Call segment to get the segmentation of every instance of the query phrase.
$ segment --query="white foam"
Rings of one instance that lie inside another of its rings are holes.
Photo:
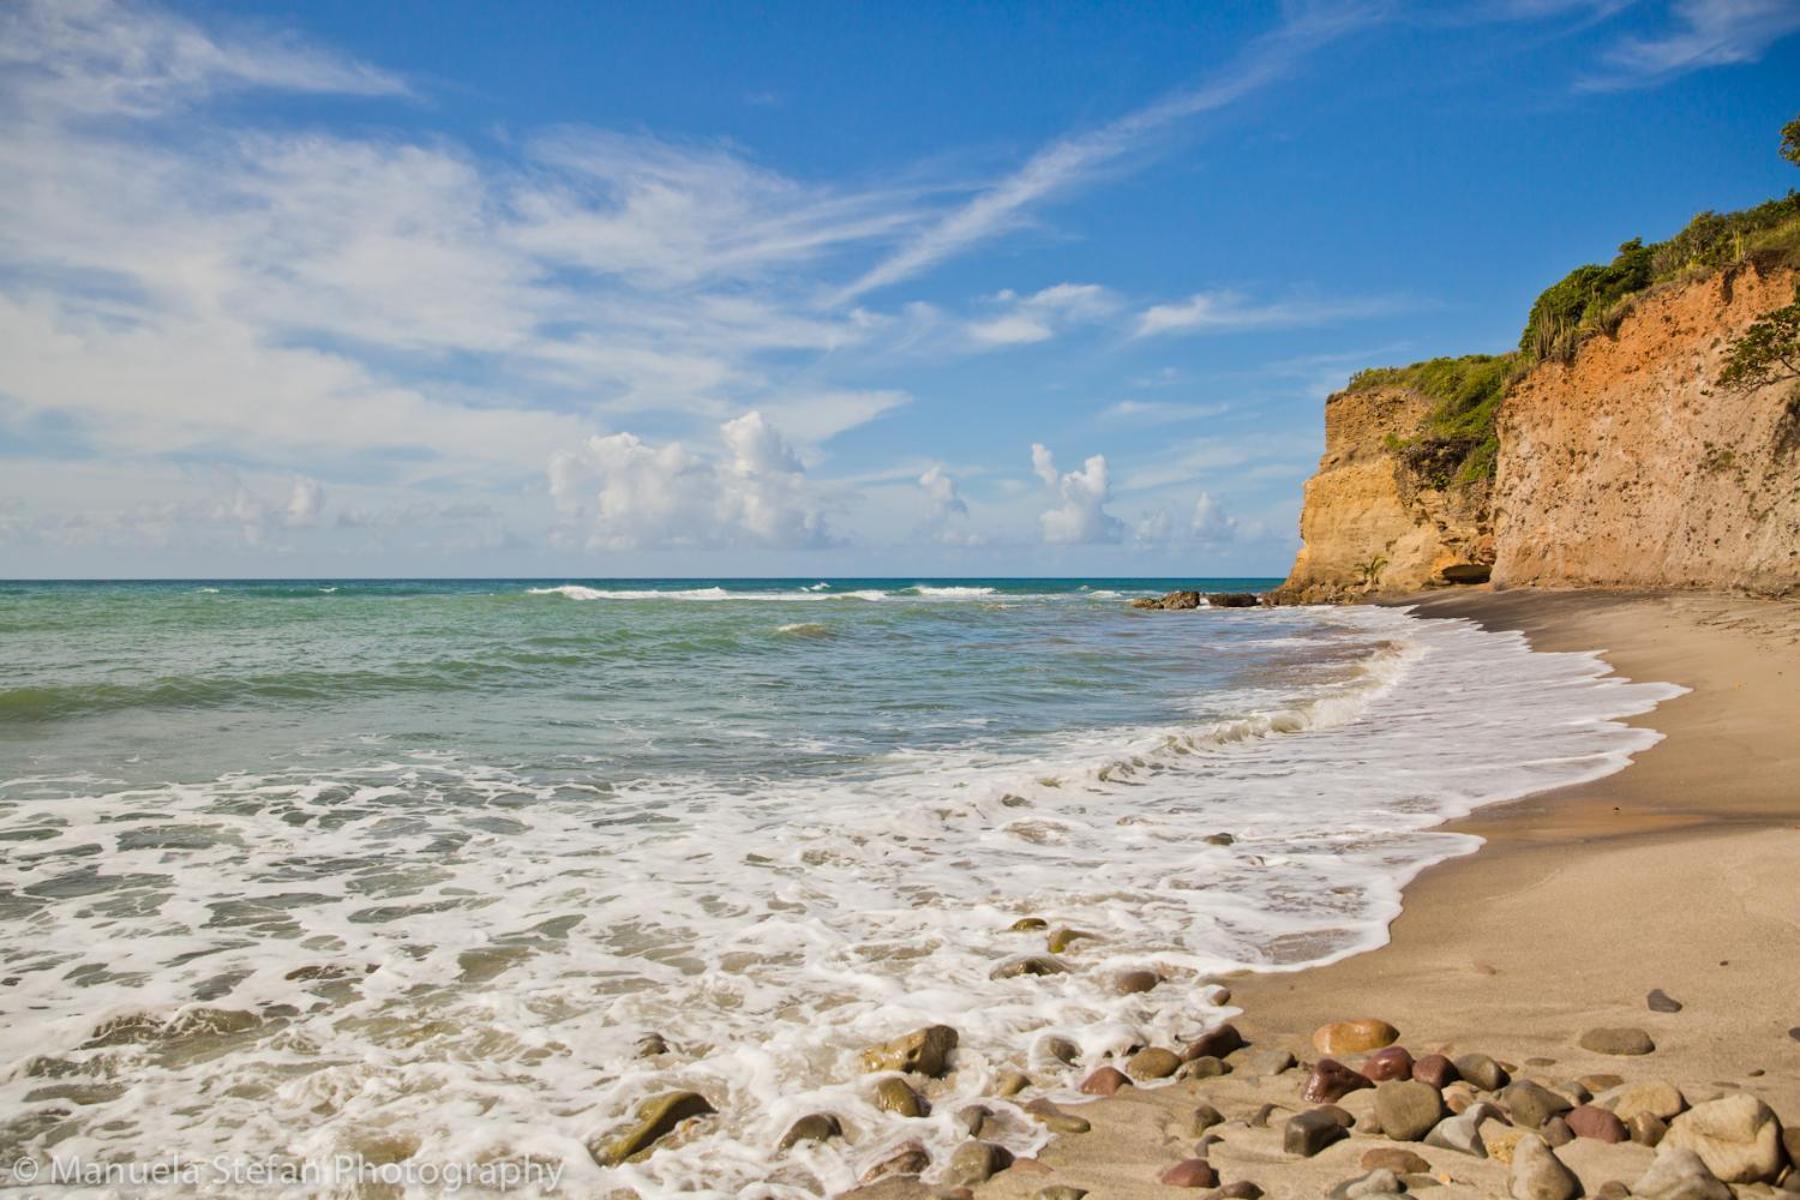
[[[1615,771],[1658,735],[1619,723],[1680,690],[1614,678],[1594,655],[1529,653],[1522,637],[1373,609],[1269,614],[1273,626],[1313,632],[1325,619],[1369,654],[1367,669],[1328,686],[1210,696],[1215,714],[1180,727],[1072,733],[1027,756],[990,745],[892,754],[851,775],[742,786],[668,776],[608,787],[538,782],[446,753],[420,754],[341,778],[235,775],[204,784],[37,799],[28,788],[0,812],[0,831],[42,830],[17,856],[21,890],[45,882],[46,858],[93,845],[106,875],[144,877],[133,889],[47,904],[5,933],[11,987],[0,990],[0,1107],[23,1113],[32,1057],[47,1054],[130,1083],[120,1098],[82,1106],[60,1153],[331,1156],[383,1137],[417,1140],[420,1161],[532,1155],[566,1164],[565,1191],[729,1196],[760,1180],[788,1197],[840,1191],[903,1124],[871,1106],[856,1049],[931,1021],[961,1030],[956,1094],[973,1096],[1050,1031],[1075,1039],[1091,1057],[1135,1039],[1171,1044],[1216,1017],[1193,978],[1240,967],[1284,970],[1377,946],[1417,870],[1477,843],[1429,827],[1476,806]],[[223,1010],[293,1006],[220,1055],[144,1045],[80,1049],[101,1019],[130,1012],[177,1018],[203,988]],[[722,1111],[706,1135],[617,1170],[597,1167],[583,1143],[610,1131],[640,1099],[677,1086],[702,1090]],[[995,963],[1043,944],[1006,927],[1028,912],[1099,935],[1068,953],[1071,975],[994,981]],[[838,1112],[861,1136],[790,1156],[770,1150],[789,1121],[817,1108]],[[929,1120],[903,1123],[940,1157],[960,1138],[946,1097]],[[207,830],[213,844],[184,850],[128,841],[145,824]],[[1175,981],[1144,995],[1114,996],[1102,983],[1114,971],[1148,965]],[[659,1031],[677,1051],[663,1060],[637,1058],[637,1038]],[[1033,1075],[1071,1085],[1079,1073],[1039,1061]],[[1038,1144],[1022,1119],[1005,1139],[1020,1152]],[[337,981],[287,978],[317,966],[344,972]]]
[[[908,590],[921,596],[951,598],[968,598],[994,595],[997,589],[989,586],[931,586],[923,584],[915,584]]]

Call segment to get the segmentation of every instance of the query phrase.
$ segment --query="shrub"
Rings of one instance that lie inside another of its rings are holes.
[[[1730,346],[1720,378],[1721,385],[1734,390],[1747,391],[1787,380],[1800,379],[1800,287],[1796,287],[1795,302],[1766,313]]]
[[[1412,470],[1437,488],[1487,478],[1493,473],[1498,447],[1495,423],[1499,405],[1525,365],[1519,353],[1497,355],[1479,355],[1434,359],[1398,368],[1375,368],[1358,372],[1347,385],[1351,391],[1383,386],[1405,387],[1419,392],[1437,401],[1417,436],[1396,447]]]

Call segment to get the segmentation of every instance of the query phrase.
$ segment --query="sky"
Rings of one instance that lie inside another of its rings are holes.
[[[1321,453],[1323,399],[1360,367],[1511,348],[1539,290],[1631,237],[1666,238],[1697,211],[1751,205],[1800,184],[1776,152],[1779,126],[1800,112],[1800,5],[1788,0],[1505,0],[1251,4],[474,3],[469,0],[123,3],[113,0],[4,0],[0,24],[0,577],[700,576],[1283,575],[1296,549],[1301,488]]]

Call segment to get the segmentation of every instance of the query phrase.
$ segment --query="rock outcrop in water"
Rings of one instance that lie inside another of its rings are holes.
[[[1326,448],[1318,472],[1307,482],[1300,524],[1303,544],[1277,602],[1333,602],[1492,579],[1495,586],[1715,587],[1778,595],[1800,592],[1800,381],[1782,378],[1759,387],[1730,388],[1720,382],[1731,346],[1761,317],[1794,301],[1800,276],[1791,247],[1708,271],[1690,270],[1626,295],[1573,332],[1540,335],[1550,349],[1365,372],[1326,401]],[[1626,245],[1620,258],[1653,250]],[[1532,332],[1553,289],[1534,311]]]

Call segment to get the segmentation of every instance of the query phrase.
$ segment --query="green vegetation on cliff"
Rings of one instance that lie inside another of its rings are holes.
[[[1499,452],[1495,421],[1508,389],[1533,365],[1545,360],[1569,361],[1587,337],[1614,333],[1639,296],[1654,287],[1745,263],[1760,269],[1800,265],[1800,192],[1789,195],[1734,213],[1701,212],[1668,241],[1646,244],[1637,238],[1622,245],[1612,263],[1583,265],[1543,292],[1533,304],[1517,350],[1506,354],[1439,358],[1395,368],[1373,368],[1356,373],[1347,386],[1352,391],[1388,386],[1411,388],[1437,402],[1413,438],[1394,438],[1391,445],[1420,479],[1437,488],[1480,483],[1492,477]],[[1800,121],[1783,131],[1800,152]]]

